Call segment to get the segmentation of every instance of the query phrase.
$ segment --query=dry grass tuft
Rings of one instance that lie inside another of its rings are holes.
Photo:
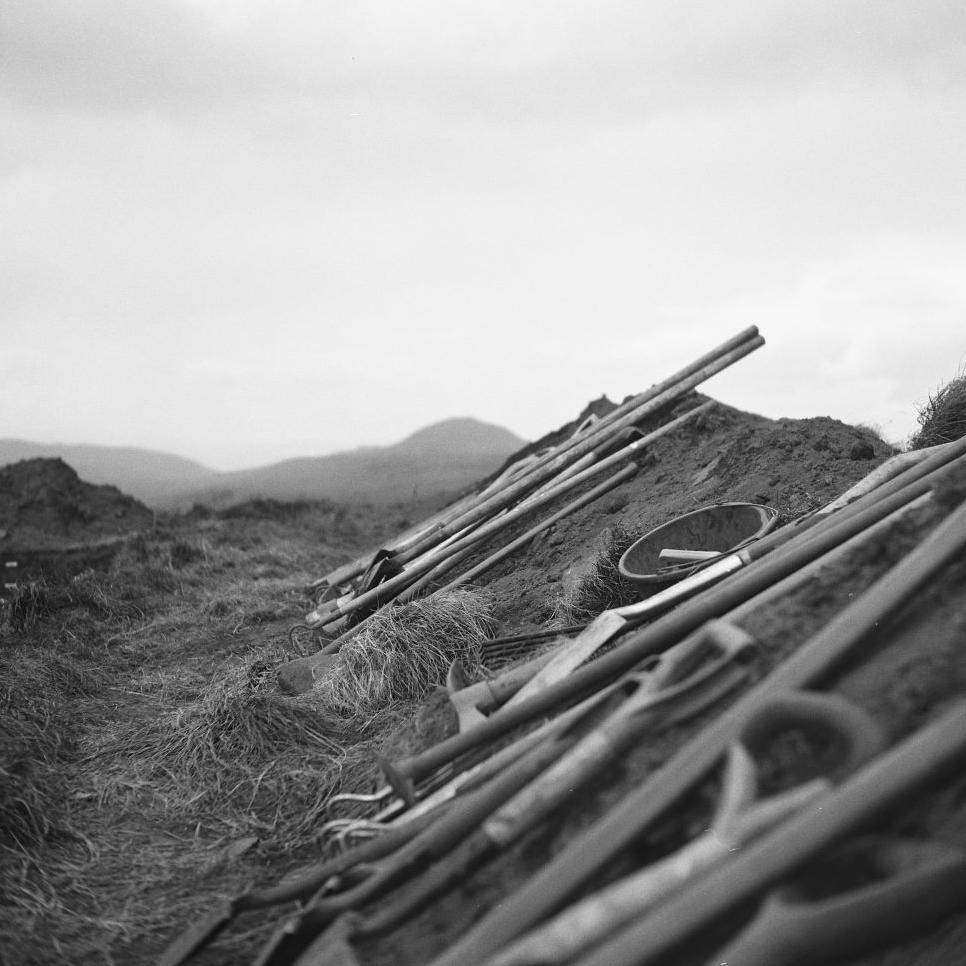
[[[343,722],[328,719],[309,703],[285,697],[269,689],[268,680],[253,680],[248,661],[236,662],[221,670],[196,699],[161,714],[106,750],[114,759],[113,778],[101,789],[105,800],[129,799],[185,817],[214,815],[221,828],[233,834],[268,834],[268,849],[296,848],[310,839],[341,772],[346,732]]]
[[[96,686],[96,678],[69,657],[50,651],[38,653],[26,648],[5,646],[0,652],[0,847],[23,853],[37,846],[55,831],[64,831],[67,824],[65,784],[61,765],[66,754],[71,750],[76,730],[71,723],[69,710],[78,697],[90,694]],[[5,887],[0,876],[0,894]]]
[[[314,693],[290,699],[275,692],[273,668],[296,654],[284,631],[306,608],[301,588],[321,565],[360,552],[351,534],[371,544],[383,538],[363,514],[364,530],[343,510],[291,515],[285,507],[271,517],[170,522],[123,545],[108,569],[50,573],[23,595],[0,632],[0,962],[9,953],[25,964],[152,962],[161,947],[202,909],[255,881],[271,882],[338,846],[320,834],[333,793],[381,785],[378,755],[401,755],[436,739],[450,723],[438,694],[420,702],[393,699],[381,710],[333,714]],[[250,923],[223,936],[206,961],[247,961],[272,927],[272,913],[261,913]],[[424,694],[431,682],[401,689]]]
[[[135,728],[97,755],[108,760],[109,778],[100,785],[100,799],[106,805],[202,822],[232,836],[258,834],[262,854],[290,853],[316,842],[330,796],[338,790],[368,787],[377,775],[376,754],[395,732],[413,730],[414,700],[424,697],[443,681],[451,660],[458,655],[472,665],[480,661],[483,640],[491,628],[487,603],[479,591],[456,590],[386,611],[344,647],[339,672],[309,694],[293,699],[275,692],[270,671],[285,656],[278,646],[264,647],[228,664],[192,699]]]
[[[447,671],[454,658],[460,657],[468,668],[476,668],[482,660],[482,645],[493,629],[489,602],[482,591],[458,588],[439,592],[399,607],[389,607],[376,614],[363,630],[345,644],[332,673],[317,684],[315,694],[327,709],[343,718],[377,714],[393,704],[422,698],[445,681]]]
[[[198,915],[200,884],[213,878],[231,883],[228,891],[241,891],[251,876],[231,858],[231,841],[223,837],[212,839],[203,828],[197,836],[189,830],[159,838],[137,817],[114,819],[88,829],[89,835],[51,843],[34,858],[24,858],[4,883],[7,887],[0,895],[0,963],[6,951],[16,952],[16,962],[34,966],[65,963],[92,964],[153,962],[163,941]],[[265,932],[271,927],[272,915],[263,915]],[[235,957],[222,955],[217,962],[236,962]]]
[[[917,416],[920,429],[911,439],[910,446],[913,450],[921,449],[959,439],[966,434],[966,372],[961,372],[958,376],[932,394]]]
[[[84,870],[83,837],[75,827],[68,770],[76,754],[78,724],[72,720],[72,709],[101,686],[97,676],[69,656],[50,649],[5,644],[0,649],[0,961],[5,949],[18,950],[18,962],[41,962],[46,954],[32,955],[26,941],[33,933],[32,925],[49,917],[68,919],[73,916],[74,897],[66,898],[72,883]],[[71,855],[64,874],[54,873],[48,855]]]
[[[590,571],[565,595],[557,603],[553,624],[560,626],[587,622],[606,610],[637,602],[640,598],[638,589],[619,574],[618,563],[625,550],[633,543],[637,536],[622,525],[618,524],[605,531],[602,546]]]
[[[22,633],[28,632],[37,626],[41,619],[49,615],[51,608],[51,595],[46,580],[40,579],[17,585],[10,597],[7,605],[6,620],[12,630]]]
[[[49,722],[4,716],[0,739],[0,847],[22,853],[38,845],[57,827],[61,818],[64,787],[55,765],[62,742],[62,735],[51,727]],[[0,878],[0,897],[4,892],[4,882]]]

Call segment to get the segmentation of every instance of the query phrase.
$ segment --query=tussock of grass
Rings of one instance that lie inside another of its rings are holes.
[[[34,922],[49,916],[57,918],[71,916],[60,889],[71,880],[64,875],[60,886],[54,884],[49,863],[39,861],[39,856],[75,848],[82,838],[73,826],[67,768],[74,757],[78,727],[71,719],[71,708],[97,688],[96,678],[69,657],[49,650],[7,645],[0,648],[0,961],[4,948],[21,950]],[[17,962],[37,961],[25,953]],[[77,872],[82,865],[74,864],[71,871]]]
[[[187,816],[213,812],[222,825],[235,831],[266,831],[293,847],[310,838],[340,773],[344,756],[342,724],[325,719],[312,705],[279,695],[264,684],[253,685],[247,663],[237,663],[222,670],[197,698],[135,730],[119,745],[109,749],[122,766],[105,789],[106,797],[149,795],[154,807]]]
[[[41,862],[23,861],[0,899],[0,963],[5,951],[17,951],[16,962],[34,966],[67,963],[153,963],[155,956],[146,954],[146,947],[157,949],[164,938],[194,919],[199,912],[198,882],[213,874],[229,881],[228,891],[239,892],[250,882],[251,871],[235,870],[226,854],[231,839],[211,836],[206,828],[185,829],[180,836],[170,833],[160,840],[136,818],[90,828],[90,837],[62,843],[45,851]],[[270,910],[259,917],[263,933],[270,931],[274,917]],[[58,925],[55,934],[37,924],[52,922]],[[222,955],[217,962],[235,962],[234,957]]]
[[[273,693],[241,687],[234,682],[219,682],[209,687],[201,699],[166,716],[161,725],[146,732],[143,749],[152,760],[165,764],[175,763],[179,769],[207,780],[217,779],[217,769],[260,765],[296,747],[320,750],[329,755],[341,754],[341,746],[328,732],[325,724],[311,708],[301,707]]]
[[[602,546],[590,571],[566,594],[557,603],[553,624],[560,626],[583,623],[589,621],[605,610],[634,603],[640,599],[636,588],[621,576],[618,567],[621,556],[637,537],[620,523],[605,531]]]
[[[29,850],[44,840],[56,826],[62,811],[63,783],[54,765],[62,740],[61,735],[52,728],[49,721],[4,716],[0,740],[0,846],[22,852]],[[4,891],[4,883],[0,879],[0,896]]]
[[[57,573],[19,584],[11,597],[7,610],[7,624],[11,630],[24,634],[32,634],[41,642],[45,636],[34,634],[41,625],[61,623],[61,618],[70,612],[72,621],[76,621],[78,609],[88,616],[104,623],[122,622],[144,617],[146,609],[153,609],[178,586],[170,564],[161,559],[140,560],[123,550],[108,572],[87,569],[73,576]]]
[[[319,692],[290,699],[275,692],[273,668],[295,655],[282,626],[273,630],[263,622],[301,616],[306,604],[298,590],[320,567],[320,541],[334,562],[365,548],[331,543],[330,535],[350,529],[331,513],[286,521],[212,518],[191,529],[173,526],[134,538],[123,546],[107,571],[49,575],[24,613],[29,629],[0,628],[0,825],[9,836],[0,843],[0,951],[17,950],[22,962],[146,962],[200,911],[254,881],[270,882],[339,845],[320,834],[334,792],[374,789],[383,783],[378,756],[399,757],[439,740],[452,726],[442,693],[422,698],[445,675],[451,643],[434,644],[445,656],[424,666],[427,679],[384,690],[387,705],[329,709]],[[248,961],[281,911],[266,911],[222,937],[207,961]],[[417,612],[411,644],[437,623],[448,636],[455,624]],[[231,846],[251,836],[259,841],[239,858],[231,858]],[[232,659],[212,676],[213,661],[230,655]],[[366,517],[366,546],[375,540]],[[91,682],[82,670],[88,665],[97,669]]]
[[[966,372],[963,372],[932,394],[917,416],[920,429],[911,439],[910,445],[913,450],[921,449],[959,439],[966,434]]]
[[[17,609],[5,604],[0,621],[0,962],[8,955],[25,964],[152,962],[160,943],[225,892],[240,890],[254,878],[272,880],[317,853],[316,840],[329,798],[346,774],[372,781],[376,766],[365,735],[356,734],[350,721],[326,719],[311,701],[286,699],[272,693],[272,674],[248,676],[253,657],[264,656],[271,665],[293,656],[287,640],[260,625],[258,654],[252,654],[249,626],[283,614],[293,619],[305,612],[305,601],[299,590],[319,565],[319,531],[332,525],[331,513],[317,524],[310,515],[283,525],[253,518],[189,528],[176,524],[125,541],[110,564],[72,576],[67,565],[20,589]],[[230,652],[236,661],[210,683],[213,656]],[[230,846],[252,835],[259,843],[239,859],[230,857]],[[253,940],[236,930],[222,944],[251,951]],[[251,533],[264,536],[262,549],[249,553],[241,547]],[[342,733],[351,733],[353,759],[342,751]],[[255,922],[256,929],[272,928],[268,912]]]
[[[343,646],[331,673],[317,684],[315,694],[326,709],[344,718],[375,714],[397,703],[422,698],[445,681],[447,671],[454,658],[460,657],[468,668],[475,668],[481,663],[483,641],[493,633],[488,601],[481,591],[458,588],[439,592],[399,607],[386,608],[374,615],[365,628]]]
[[[71,847],[45,851],[43,864],[21,854],[0,857],[6,873],[0,880],[0,961],[22,963],[29,966],[62,962],[105,962],[103,930],[115,924],[104,918],[81,911],[83,907],[93,905],[89,891],[79,884],[85,872],[90,854],[78,839]],[[36,925],[56,920],[59,927],[55,935]],[[16,954],[16,959],[3,959],[5,950]]]
[[[13,630],[24,633],[33,629],[43,617],[49,615],[51,608],[51,596],[46,580],[42,578],[26,583],[18,584],[8,601],[6,621]]]
[[[38,845],[54,831],[64,830],[67,824],[62,757],[71,749],[77,729],[71,727],[70,706],[80,696],[89,694],[96,685],[94,677],[69,658],[49,651],[39,654],[22,647],[4,647],[0,652],[0,847],[24,852]],[[0,876],[0,894],[3,890],[3,880]]]
[[[194,563],[207,560],[207,551],[203,540],[198,543],[182,539],[176,539],[171,544],[169,553],[172,568],[181,569]]]
[[[93,570],[86,570],[72,578],[61,592],[62,606],[82,607],[90,614],[108,621],[120,621],[143,616],[143,611],[132,602],[142,597],[136,584],[132,582],[127,585],[105,574],[100,574]]]

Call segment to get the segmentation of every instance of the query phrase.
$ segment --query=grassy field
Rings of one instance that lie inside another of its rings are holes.
[[[7,607],[0,635],[0,957],[4,963],[115,963],[143,961],[216,896],[228,894],[254,879],[274,880],[328,848],[318,835],[332,790],[370,790],[377,782],[376,756],[437,739],[416,707],[440,671],[420,666],[399,691],[401,652],[396,650],[391,668],[376,635],[354,642],[351,677],[303,698],[286,698],[273,687],[271,671],[280,661],[316,650],[319,642],[288,631],[313,604],[304,587],[312,579],[405,526],[402,507],[381,515],[322,504],[259,503],[215,515],[197,514],[162,520],[154,532],[128,540],[108,572],[44,578],[22,587]],[[447,640],[465,640],[469,651],[485,627],[485,603],[459,594],[448,605],[403,616],[425,641],[428,622],[439,622]],[[263,913],[207,955],[208,962],[227,961],[265,935],[273,920]],[[444,649],[433,658],[444,670],[451,657]],[[357,698],[360,689],[370,696],[360,709]]]

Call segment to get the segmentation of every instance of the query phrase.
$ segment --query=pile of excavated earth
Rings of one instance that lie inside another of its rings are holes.
[[[495,612],[504,633],[532,628],[548,620],[554,600],[571,592],[591,568],[616,531],[638,536],[676,517],[706,505],[738,501],[770,506],[787,522],[835,497],[893,452],[868,429],[855,428],[826,417],[772,420],[719,404],[673,434],[658,440],[647,450],[636,475],[591,506],[562,519],[521,552],[489,573],[486,586],[494,598]]]
[[[281,666],[278,681],[286,691],[325,695],[340,675],[356,673],[354,643],[385,609],[429,591],[469,587],[489,605],[494,626],[475,664],[459,655],[424,706],[423,740],[383,763],[384,785],[330,801],[329,858],[247,903],[299,901],[257,956],[258,964],[589,964],[952,963],[966,955],[966,675],[965,444],[955,442],[917,454],[897,454],[870,431],[827,418],[773,420],[743,413],[696,395],[692,384],[675,396],[658,387],[641,411],[639,398],[557,434],[535,463],[557,467],[556,455],[626,412],[638,412],[634,469],[564,516],[559,512],[593,485],[554,491],[540,510],[557,521],[535,532],[536,511],[493,496],[528,474],[525,452],[448,516],[446,512],[314,584],[320,596],[305,624],[326,633],[320,653]],[[736,503],[753,504],[761,527],[729,551],[697,532],[697,546],[661,549],[680,564],[674,580],[638,585],[614,577],[614,556],[632,540],[697,509]],[[167,963],[183,962],[206,928],[204,922],[169,948]],[[595,620],[574,606],[596,584],[609,594]],[[474,519],[474,499],[493,510]],[[493,559],[509,543],[516,552]]]
[[[95,486],[80,480],[76,472],[61,459],[36,458],[22,461],[0,468],[0,546],[26,549],[61,548],[115,539],[149,527],[153,519],[153,512],[138,501],[110,485]]]
[[[14,579],[22,582],[45,575],[73,575],[89,568],[104,569],[109,566],[125,539],[150,527],[154,519],[154,513],[137,500],[108,485],[96,486],[82,481],[71,467],[60,459],[35,458],[0,467],[0,566],[3,572],[0,597],[8,593]]]
[[[319,549],[334,570],[312,583],[310,608],[294,639],[319,644],[314,654],[262,665],[253,691],[331,721],[350,684],[385,687],[404,663],[400,640],[415,648],[440,625],[439,660],[409,660],[423,678],[406,686],[422,699],[413,724],[387,739],[380,769],[332,790],[312,854],[286,864],[284,878],[255,845],[239,855],[213,902],[210,871],[198,918],[166,930],[159,964],[251,962],[263,966],[446,966],[804,964],[939,966],[966,958],[966,440],[901,454],[871,431],[829,418],[771,419],[733,409],[696,392],[711,363],[704,356],[691,369],[619,405],[595,399],[577,419],[510,458],[471,493],[352,561]],[[734,504],[753,505],[754,530],[714,543],[722,512],[736,520]],[[670,561],[634,582],[632,545],[644,537]],[[676,548],[652,531],[706,507],[709,524],[675,532]],[[754,329],[723,346],[729,365],[762,344]],[[363,643],[374,641],[386,650],[362,667]],[[441,621],[443,607],[464,607],[466,620]]]

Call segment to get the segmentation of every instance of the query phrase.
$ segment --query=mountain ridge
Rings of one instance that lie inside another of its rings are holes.
[[[526,443],[506,428],[469,417],[453,417],[422,427],[397,442],[383,446],[365,446],[324,455],[297,457],[242,470],[218,471],[199,462],[167,452],[136,447],[114,447],[89,444],[52,444],[12,438],[0,438],[0,466],[38,457],[62,458],[88,483],[113,485],[157,510],[185,510],[197,502],[216,507],[259,497],[285,500],[326,499],[350,503],[389,503],[415,496],[421,498],[464,488],[493,470],[497,464]]]

